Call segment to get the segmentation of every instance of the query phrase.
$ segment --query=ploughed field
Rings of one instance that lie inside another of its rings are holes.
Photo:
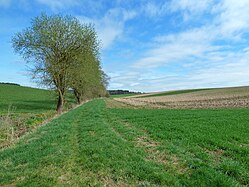
[[[27,186],[245,186],[249,185],[249,109],[245,108],[221,109],[157,109],[137,107],[111,99],[99,99],[87,103],[67,113],[21,138],[16,145],[0,150],[0,185]]]
[[[123,103],[129,105],[136,107],[141,107],[164,108],[177,108],[181,109],[188,108],[249,108],[249,87],[235,87],[233,88],[206,89],[187,90],[183,90],[167,92],[155,93],[141,95],[137,96],[121,98],[115,98],[115,100]]]

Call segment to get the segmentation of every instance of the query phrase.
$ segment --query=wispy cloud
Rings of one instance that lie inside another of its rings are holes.
[[[210,6],[212,5],[214,1],[212,0],[200,0],[202,1],[196,0],[172,0],[169,4],[169,8],[172,12],[177,11],[181,11],[191,13],[202,13],[208,10],[209,10]]]
[[[217,46],[211,46],[211,42],[216,35],[210,35],[210,28],[204,27],[199,29],[195,29],[179,33],[180,34],[172,34],[163,36],[159,36],[154,38],[154,47],[147,52],[143,58],[138,60],[133,66],[137,68],[143,67],[144,68],[154,68],[162,66],[166,64],[181,60],[181,61],[185,62],[187,57],[193,57],[197,58],[204,54],[204,53],[212,51],[217,49]]]
[[[156,3],[152,1],[148,1],[147,4],[146,2],[142,8],[142,13],[145,13],[147,16],[152,17],[156,17],[161,16],[167,12],[167,3],[158,3],[158,2]]]
[[[234,38],[238,37],[240,38],[243,33],[248,31],[249,27],[249,16],[247,16],[249,12],[249,1],[247,0],[238,0],[240,1],[234,0],[225,0],[217,6],[215,10],[218,14],[216,22],[219,25],[221,34],[228,37],[234,37]]]
[[[249,19],[246,15],[246,12],[249,12],[249,1],[245,2],[241,1],[237,4],[235,0],[231,3],[232,0],[228,0],[220,4],[216,7],[216,12],[217,14],[209,24],[201,27],[194,28],[175,34],[171,34],[160,36],[155,37],[153,41],[155,47],[152,48],[146,52],[144,57],[140,59],[135,62],[134,67],[144,67],[150,68],[162,66],[169,63],[174,62],[177,60],[183,60],[189,57],[194,57],[198,58],[204,56],[206,53],[218,51],[227,45],[222,42],[218,45],[213,43],[217,42],[215,41],[233,40],[233,39],[243,35],[247,30],[246,30],[249,26]],[[178,1],[180,2],[185,2],[185,4],[180,4],[184,7],[192,8],[192,2],[189,6],[189,1]],[[201,5],[199,6],[206,7],[206,5]],[[248,6],[244,5],[248,4]],[[219,9],[219,13],[217,12]],[[244,12],[241,14],[239,13]]]
[[[249,67],[249,55],[248,48],[238,50],[238,46],[244,46],[247,41],[246,34],[248,34],[249,20],[247,15],[249,11],[249,1],[245,0],[238,1],[234,0],[227,0],[217,3],[213,1],[195,1],[181,0],[172,2],[166,6],[173,12],[177,11],[183,15],[188,14],[188,21],[198,14],[204,14],[207,12],[212,15],[204,25],[191,27],[180,32],[168,34],[162,34],[158,35],[152,39],[148,49],[141,58],[137,59],[130,67],[129,72],[141,72],[133,81],[136,85],[136,89],[144,91],[150,91],[204,87],[211,87],[247,85]],[[162,13],[162,8],[150,4],[151,12],[147,10],[151,16]],[[122,79],[114,78],[116,82],[123,83],[126,78],[126,74],[124,71]],[[158,68],[161,68],[165,75],[159,75],[155,77]],[[167,68],[175,70],[175,75],[171,75],[172,73]],[[126,86],[133,89],[132,83]],[[182,73],[177,73],[179,71]]]
[[[249,76],[248,71],[249,73],[249,60],[249,53],[244,53],[240,52],[234,53],[229,53],[221,52],[213,55],[217,55],[216,56],[205,59],[205,62],[200,61],[196,61],[193,66],[185,67],[185,73],[169,72],[159,73],[155,71],[144,71],[141,69],[136,69],[128,72],[137,76],[131,76],[125,72],[121,72],[119,76],[117,75],[111,80],[117,83],[111,86],[113,89],[120,88],[118,89],[124,88],[133,90],[138,91],[160,91],[180,89],[197,88],[232,86],[248,85]],[[183,67],[180,68],[184,69]]]
[[[124,9],[119,8],[115,8],[107,11],[105,15],[101,18],[90,18],[83,16],[78,16],[78,18],[84,23],[88,23],[86,22],[92,23],[94,24],[97,30],[98,35],[102,43],[103,50],[108,48],[112,45],[115,40],[122,36],[123,32],[124,32],[125,22],[135,17],[136,16],[136,12],[132,11],[128,11]]]
[[[41,9],[50,12],[66,14],[70,14],[78,18],[84,23],[89,22],[95,24],[96,29],[103,46],[102,57],[102,61],[103,67],[112,79],[111,80],[110,89],[128,89],[140,91],[153,91],[203,87],[233,86],[238,85],[246,85],[249,78],[249,51],[248,47],[249,39],[249,0],[192,0],[136,0],[118,0],[114,1],[102,0],[95,1],[83,0],[37,0],[33,1],[23,0],[18,1],[10,0],[0,0],[0,9],[4,12],[4,16],[1,21],[4,26],[0,28],[1,39],[6,43],[10,40],[6,37],[11,32],[16,32],[15,26],[21,24],[16,24],[16,16],[18,12],[22,17],[22,28],[26,27],[30,17],[38,15]],[[7,55],[7,49],[12,50],[6,45],[2,45],[2,53]],[[6,55],[2,61],[8,61],[9,57]],[[26,3],[28,5],[26,9],[22,6]],[[13,9],[18,11],[12,14]]]
[[[213,0],[177,0],[173,0],[169,3],[168,8],[169,6],[168,10],[171,12],[180,12],[181,16],[182,14],[183,21],[187,21],[198,18],[204,18],[200,15],[202,15],[205,13],[210,12],[211,9],[214,2]]]

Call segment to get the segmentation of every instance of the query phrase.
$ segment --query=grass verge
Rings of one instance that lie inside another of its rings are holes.
[[[56,106],[56,94],[52,91],[33,88],[20,86],[16,85],[0,84],[0,148],[5,147],[14,143],[16,139],[23,135],[27,132],[35,128],[46,120],[52,118],[56,114],[55,110]],[[72,108],[75,103],[72,94],[68,94],[66,99],[65,110]]]

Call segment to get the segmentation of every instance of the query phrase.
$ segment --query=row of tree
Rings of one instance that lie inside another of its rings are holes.
[[[78,19],[71,16],[54,15],[50,16],[41,13],[41,15],[33,19],[30,26],[21,32],[17,33],[12,39],[12,45],[16,52],[22,55],[27,62],[31,64],[30,72],[32,73],[32,78],[41,84],[51,87],[54,87],[58,95],[57,111],[58,113],[62,112],[65,98],[65,95],[69,89],[73,90],[75,96],[79,104],[80,103],[87,99],[98,97],[102,97],[107,95],[106,87],[108,82],[108,76],[102,71],[100,63],[100,42],[98,41],[96,32],[92,24],[81,24]]]

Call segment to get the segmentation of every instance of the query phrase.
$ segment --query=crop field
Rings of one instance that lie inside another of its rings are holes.
[[[130,94],[122,94],[112,95],[109,97],[114,98],[118,98],[122,97],[135,96],[139,94],[128,93]]]
[[[152,94],[154,93],[150,94],[147,94],[139,96],[138,96],[139,98],[150,97],[164,96],[169,95],[174,95],[186,93],[191,93],[200,91],[209,90],[211,89],[193,89],[191,90],[181,90],[171,91],[158,93]]]
[[[188,108],[249,108],[249,87],[236,87],[234,88],[207,89],[191,90],[186,90],[169,92],[153,94],[140,95],[136,97],[115,98],[115,100],[136,107],[141,107],[164,108],[183,108],[181,109]]]
[[[56,106],[56,97],[54,92],[46,90],[20,86],[4,84],[0,84],[0,148],[10,144],[16,139],[43,122],[43,121],[48,119],[55,115],[54,111]],[[68,101],[72,102],[72,100],[69,96]]]
[[[45,90],[26,87],[14,85],[0,84],[0,114],[3,113],[7,113],[10,106],[12,108],[13,112],[18,113],[39,113],[50,110],[55,108],[56,102],[55,94],[52,92]]]
[[[0,0],[0,37],[1,41],[0,82],[0,187],[249,187],[249,28],[249,0],[223,0],[219,1],[183,0],[92,0],[88,1],[72,0]]]
[[[249,185],[249,109],[245,108],[221,109],[157,109],[136,107],[113,99],[97,99],[89,102],[67,113],[21,138],[19,142],[13,146],[0,150],[0,185],[19,186],[245,186]]]

